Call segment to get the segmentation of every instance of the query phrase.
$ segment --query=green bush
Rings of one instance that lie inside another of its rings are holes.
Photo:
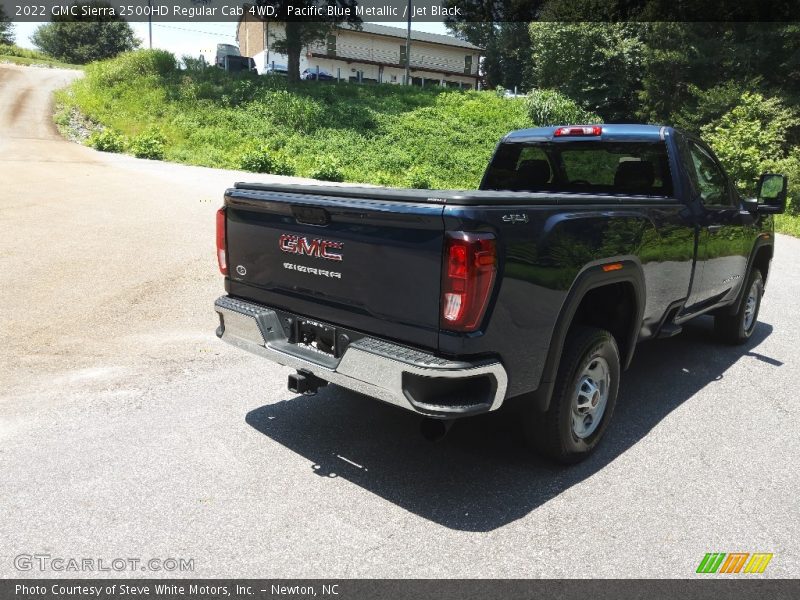
[[[687,102],[672,118],[673,126],[695,133],[699,132],[703,125],[719,121],[722,116],[736,106],[740,101],[743,89],[754,89],[758,86],[756,82],[752,82],[743,87],[739,81],[729,81],[704,90],[695,85],[689,85],[688,90],[690,98]]]
[[[792,168],[793,162],[787,154],[787,137],[790,128],[795,125],[797,116],[776,98],[767,98],[757,93],[745,92],[740,97],[738,104],[716,121],[702,128],[703,138],[710,144],[741,192],[746,195],[753,195],[760,174],[765,171],[780,168]],[[796,197],[800,191],[799,182],[795,180],[789,193]]]
[[[531,120],[535,126],[543,126],[598,123],[603,122],[597,114],[585,110],[572,100],[554,90],[540,89],[529,93],[526,101],[528,114]]]
[[[130,149],[134,156],[147,159],[160,160],[164,158],[166,140],[163,134],[155,130],[151,130],[135,137],[131,140]]]
[[[788,187],[787,212],[794,217],[800,216],[800,148],[794,148],[791,154],[784,159],[771,163],[764,164],[764,171],[769,171],[786,175],[788,178]]]
[[[14,45],[0,44],[0,56],[12,56],[40,60],[50,60],[50,57],[41,52],[24,48]]]
[[[407,187],[417,189],[429,189],[432,187],[431,183],[431,179],[429,175],[420,169],[415,168],[409,171],[403,183]]]
[[[105,152],[118,153],[123,152],[125,148],[125,140],[123,136],[117,132],[109,128],[105,128],[99,131],[96,131],[89,136],[87,140],[87,144],[94,149]]]
[[[139,50],[122,54],[115,58],[94,63],[87,67],[87,77],[94,85],[109,86],[116,84],[130,84],[139,78],[148,76],[165,77],[175,72],[177,68],[177,62],[173,54],[162,50]]]
[[[281,175],[294,175],[296,170],[284,159],[269,148],[265,146],[261,146],[247,151],[242,155],[240,166],[242,170],[260,173],[265,173]]]
[[[328,158],[323,158],[309,174],[310,178],[326,181],[336,182],[340,182],[344,181],[344,175],[336,162]]]

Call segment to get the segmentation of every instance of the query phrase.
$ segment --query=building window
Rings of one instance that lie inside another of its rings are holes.
[[[465,58],[465,65],[464,70],[465,74],[471,74],[472,68],[472,59],[473,59],[472,55],[466,55]]]
[[[336,43],[337,39],[336,35],[332,34],[327,36],[326,52],[328,56],[335,57],[336,55]]]

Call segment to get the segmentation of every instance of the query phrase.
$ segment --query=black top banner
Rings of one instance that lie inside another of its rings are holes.
[[[176,22],[203,22],[236,21],[247,18],[275,21],[295,21],[406,22],[410,15],[413,22],[515,22],[519,21],[634,22],[670,21],[677,22],[783,22],[800,20],[800,0],[696,0],[679,2],[672,0],[298,0],[78,0],[0,0],[5,16],[16,22],[35,22],[55,20],[96,21],[123,19],[129,21]]]

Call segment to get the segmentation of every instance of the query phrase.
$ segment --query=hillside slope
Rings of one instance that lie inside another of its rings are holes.
[[[390,85],[366,85],[307,82],[291,85],[282,77],[232,76],[213,68],[204,69],[190,62],[188,69],[178,70],[172,55],[159,51],[139,51],[86,67],[86,77],[58,96],[61,108],[56,121],[64,127],[84,117],[83,132],[107,128],[103,135],[96,133],[88,142],[100,149],[131,152],[141,156],[205,166],[233,168],[384,185],[469,188],[476,186],[498,139],[510,130],[529,125],[524,101],[505,99],[492,92],[410,88]]]

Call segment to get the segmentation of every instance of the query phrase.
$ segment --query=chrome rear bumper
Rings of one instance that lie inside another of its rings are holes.
[[[216,335],[228,343],[288,367],[309,372],[326,381],[427,416],[445,418],[491,411],[502,406],[507,388],[507,375],[501,363],[495,360],[469,362],[448,360],[428,353],[374,338],[363,337],[349,344],[339,358],[307,345],[290,343],[284,323],[276,310],[224,295],[215,302],[215,309],[221,321]]]

